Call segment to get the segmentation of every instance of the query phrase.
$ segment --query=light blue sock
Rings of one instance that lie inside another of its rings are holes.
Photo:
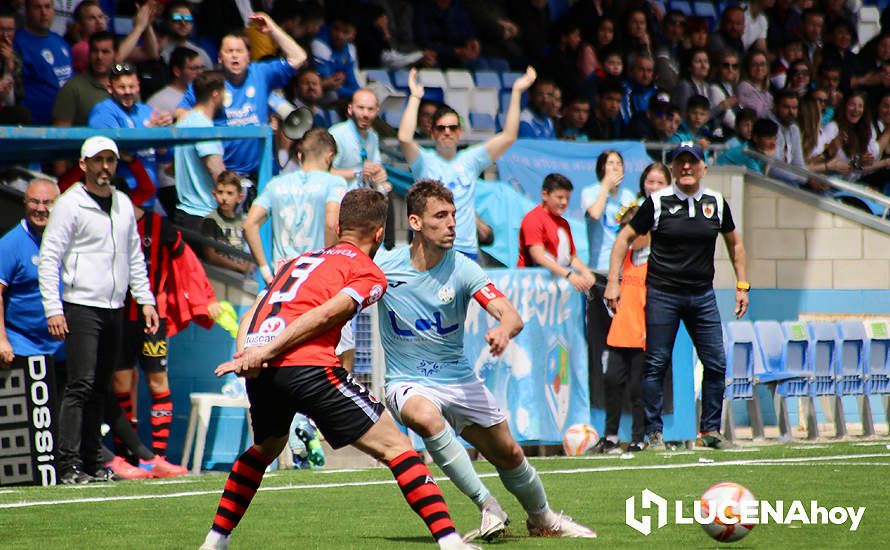
[[[446,426],[443,431],[423,440],[427,449],[434,461],[457,487],[461,491],[477,504],[481,508],[490,495],[489,491],[478,476],[466,451],[454,435],[450,427]]]
[[[535,469],[534,469],[524,457],[522,463],[516,468],[509,470],[497,470],[500,477],[506,489],[516,497],[530,516],[540,516],[550,511],[544,487]]]

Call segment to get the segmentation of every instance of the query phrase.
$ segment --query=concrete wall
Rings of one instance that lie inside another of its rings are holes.
[[[724,193],[731,205],[737,226],[741,228],[747,253],[748,276],[753,288],[814,289],[890,289],[890,236],[797,199],[784,195],[744,178],[741,169],[714,168],[705,179],[705,185]],[[719,288],[734,288],[734,273],[724,246],[719,245],[716,252],[717,266],[715,286]]]

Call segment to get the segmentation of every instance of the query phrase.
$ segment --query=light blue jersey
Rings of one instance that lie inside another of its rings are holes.
[[[329,131],[337,143],[337,152],[333,160],[333,167],[340,169],[349,169],[354,171],[363,167],[366,160],[378,164],[382,162],[379,147],[379,136],[373,129],[369,129],[366,137],[362,137],[352,118],[329,127]],[[359,187],[360,183],[353,178],[348,180],[349,190]]]
[[[478,253],[478,245],[475,215],[475,187],[480,174],[492,161],[484,145],[480,144],[468,148],[460,152],[450,160],[443,159],[434,149],[420,148],[418,158],[410,165],[414,180],[431,179],[440,181],[453,193],[456,210],[456,220],[454,249],[474,255]]]
[[[589,268],[595,270],[608,271],[611,251],[620,228],[616,216],[622,207],[626,207],[636,199],[635,195],[627,189],[619,187],[616,195],[611,193],[607,196],[605,208],[599,220],[594,220],[585,214],[588,237],[589,260],[587,264]],[[581,205],[585,212],[595,203],[600,191],[600,184],[593,184],[582,189],[581,196]]]
[[[346,192],[346,182],[342,177],[321,171],[308,172],[298,171],[272,178],[254,202],[266,210],[267,216],[272,218],[273,246],[272,265],[276,265],[278,261],[295,257],[310,250],[325,248],[325,209],[328,202],[335,202],[339,204]]]
[[[211,155],[224,155],[224,148],[221,141],[204,141],[176,146],[174,152],[174,165],[177,178],[176,185],[179,201],[178,209],[192,215],[204,217],[217,208],[217,204],[213,194],[215,183],[204,163],[204,158]],[[176,123],[177,128],[213,128],[213,121],[200,111],[191,110]]]
[[[379,252],[375,260],[386,276],[389,286],[378,307],[379,329],[386,359],[386,383],[410,381],[422,382],[426,385],[462,384],[479,380],[464,353],[464,325],[468,306],[474,294],[490,283],[487,276],[476,263],[453,250],[448,251],[440,262],[431,271],[421,272],[414,269],[410,260],[410,248],[405,246],[387,253]]]

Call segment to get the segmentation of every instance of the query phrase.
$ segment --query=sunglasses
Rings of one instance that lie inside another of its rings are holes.
[[[443,125],[439,124],[441,125],[435,125],[435,130],[439,132],[443,132],[446,130],[448,130],[452,132],[455,132],[460,129],[460,125],[456,124],[448,125]]]
[[[737,69],[739,68],[739,64],[737,63],[722,63],[722,67],[732,69]]]
[[[192,15],[180,14],[181,13],[176,13],[171,15],[171,20],[174,22],[184,22],[191,23],[194,19]]]
[[[118,63],[113,65],[110,72],[111,76],[131,75],[135,74],[135,70],[133,66],[128,63]]]

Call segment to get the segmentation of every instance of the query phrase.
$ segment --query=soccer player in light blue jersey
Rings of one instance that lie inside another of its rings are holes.
[[[595,532],[550,509],[543,485],[510,433],[505,417],[494,398],[465,357],[463,344],[464,324],[470,299],[474,299],[500,323],[484,335],[493,356],[502,354],[512,338],[522,330],[523,322],[514,307],[492,283],[476,263],[453,250],[456,236],[456,209],[452,193],[439,181],[423,180],[414,184],[407,195],[408,223],[415,235],[410,245],[378,256],[376,261],[388,279],[388,288],[378,308],[379,326],[386,359],[386,405],[396,419],[420,435],[434,460],[462,492],[474,501],[482,512],[481,527],[464,537],[491,540],[504,532],[508,519],[504,510],[479,479],[465,450],[455,436],[456,432],[478,449],[496,468],[505,487],[516,496],[528,514],[527,526],[531,536],[596,537]]]
[[[475,260],[478,254],[478,247],[474,201],[476,182],[484,168],[499,158],[515,142],[518,134],[521,96],[536,79],[536,71],[530,66],[526,72],[514,82],[503,131],[490,138],[482,144],[472,146],[459,152],[457,148],[462,134],[460,118],[454,110],[444,105],[438,109],[434,115],[431,136],[435,143],[435,149],[421,148],[414,139],[419,106],[424,93],[424,87],[418,82],[416,69],[412,69],[409,75],[410,97],[400,123],[398,135],[401,150],[410,166],[415,181],[430,179],[442,182],[454,195],[454,202],[457,209],[454,248]]]

